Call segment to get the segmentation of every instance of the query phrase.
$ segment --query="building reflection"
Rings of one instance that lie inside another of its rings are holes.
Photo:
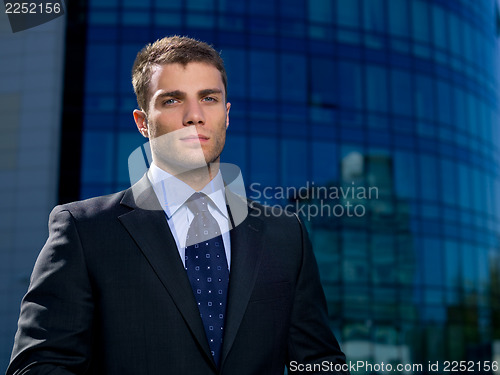
[[[427,264],[425,257],[427,251],[443,252],[434,243],[417,239],[412,216],[414,209],[408,199],[398,197],[394,185],[394,167],[392,157],[386,154],[363,155],[357,152],[350,152],[340,161],[339,179],[333,179],[323,187],[309,185],[309,195],[300,199],[300,205],[307,206],[301,212],[310,232],[327,298],[332,328],[342,340],[342,346],[351,361],[364,361],[371,364],[421,364],[426,366],[439,360],[440,369],[448,361],[491,361],[499,356],[498,341],[494,341],[492,332],[498,328],[498,318],[490,317],[491,304],[499,304],[496,298],[499,284],[498,259],[490,259],[490,281],[483,286],[482,293],[466,293],[464,285],[474,281],[460,280],[437,288],[422,282],[440,276],[444,269]],[[365,209],[364,215],[320,215],[312,206],[322,207],[326,204],[356,207],[361,204]],[[471,265],[455,263],[446,267],[450,273],[458,274]],[[319,193],[324,188],[328,191],[344,190],[336,200]],[[377,190],[370,195],[364,194],[370,187]],[[446,295],[449,303],[439,304]],[[355,187],[357,194],[345,193]],[[475,373],[491,373],[476,368]],[[422,245],[432,246],[423,252]],[[360,373],[376,373],[376,371],[360,371]],[[409,369],[400,373],[415,373]],[[454,266],[461,269],[450,270]]]

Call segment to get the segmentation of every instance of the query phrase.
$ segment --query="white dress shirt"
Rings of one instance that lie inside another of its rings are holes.
[[[185,203],[196,191],[185,183],[152,163],[148,172],[148,176],[157,197],[166,215],[167,221],[176,243],[180,258],[185,266],[185,247],[187,234],[190,224],[194,217],[194,213],[189,209]],[[208,209],[218,223],[221,230],[226,255],[229,269],[231,257],[229,229],[229,218],[226,204],[225,193],[225,188],[220,169],[217,174],[201,191],[207,195],[210,199]]]

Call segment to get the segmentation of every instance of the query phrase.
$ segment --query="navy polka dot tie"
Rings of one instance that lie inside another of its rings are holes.
[[[209,199],[204,193],[195,193],[185,202],[194,215],[187,234],[185,254],[185,266],[200,313],[212,355],[218,367],[219,365],[223,335],[229,277],[229,271],[223,241],[218,223],[208,210],[208,203]]]

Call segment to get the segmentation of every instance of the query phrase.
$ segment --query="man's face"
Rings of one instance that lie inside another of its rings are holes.
[[[226,129],[229,123],[229,116],[230,103],[226,103],[225,92],[220,72],[210,64],[198,62],[192,62],[184,66],[176,63],[158,66],[153,72],[150,84],[150,96],[148,115],[138,110],[134,111],[134,117],[139,130],[143,135],[150,138],[153,159],[157,165],[171,173],[184,172],[205,166],[209,163],[218,162],[225,143]]]

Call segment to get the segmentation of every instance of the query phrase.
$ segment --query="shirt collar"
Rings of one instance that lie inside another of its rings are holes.
[[[184,182],[152,163],[148,172],[148,177],[159,200],[166,214],[169,220],[175,213],[186,201],[196,191]],[[228,219],[228,215],[225,198],[225,187],[220,170],[217,174],[201,191],[207,195],[214,204],[217,209]]]

